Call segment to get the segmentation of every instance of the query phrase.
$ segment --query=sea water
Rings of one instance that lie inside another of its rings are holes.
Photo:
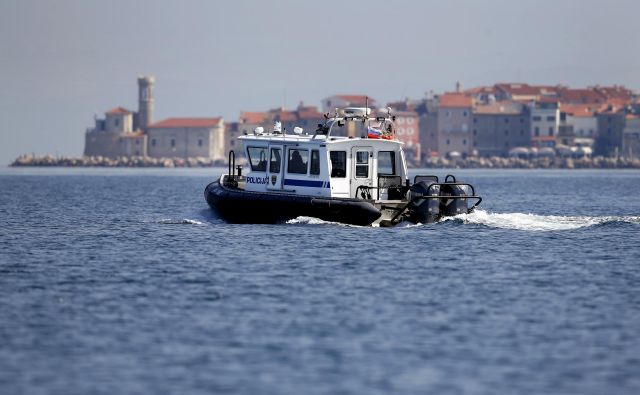
[[[259,394],[635,394],[640,393],[640,171],[580,171],[454,170],[459,180],[472,183],[484,200],[479,210],[434,224],[378,228],[347,226],[303,217],[276,225],[232,225],[221,220],[205,205],[203,190],[223,169],[178,170],[92,169],[7,169],[0,171],[0,394],[203,394],[220,393]],[[444,169],[412,172],[445,175]]]

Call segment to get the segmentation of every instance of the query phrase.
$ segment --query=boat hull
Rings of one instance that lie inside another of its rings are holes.
[[[332,198],[325,197],[321,198],[305,195],[299,195],[282,193],[252,192],[225,186],[218,180],[209,184],[205,189],[204,193],[207,203],[225,220],[232,223],[274,223],[283,222],[301,216],[313,217],[328,221],[364,226],[370,225],[380,218],[383,213],[371,203],[358,199]]]

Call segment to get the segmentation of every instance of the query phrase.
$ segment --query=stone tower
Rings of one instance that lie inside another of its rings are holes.
[[[461,81],[457,81],[455,85],[455,92],[458,93],[462,93],[463,89],[463,86]]]
[[[152,76],[138,76],[139,97],[138,118],[138,127],[145,131],[150,124],[153,123],[153,111],[154,107],[153,86],[156,79]]]

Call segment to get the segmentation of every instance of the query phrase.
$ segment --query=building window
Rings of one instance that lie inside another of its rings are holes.
[[[547,121],[554,121],[556,120],[555,116],[547,116]]]
[[[549,127],[549,136],[552,136],[553,134],[553,127]]]
[[[356,178],[369,178],[369,151],[356,151],[356,166],[355,170],[356,174]]]
[[[203,146],[203,141],[204,140],[200,139],[198,141],[198,146],[201,147]]]
[[[117,128],[119,125],[119,119],[115,118],[117,119],[114,119],[114,124]]]
[[[346,178],[346,151],[330,151],[331,173],[331,178]]]
[[[505,118],[504,121],[504,123],[509,123],[509,119],[507,118]]]
[[[474,116],[473,121],[474,124],[477,123],[477,117],[476,119]]]
[[[176,143],[175,139],[171,139],[171,142],[170,140],[171,147],[175,147]]]
[[[310,175],[319,175],[320,173],[320,160],[319,151],[317,150],[313,150],[312,149],[311,154]]]
[[[299,149],[290,149],[288,161],[287,172],[291,174],[307,174],[307,171],[309,159],[309,153],[307,150]]]
[[[524,119],[522,118],[520,118],[520,122],[521,124],[524,123]]]
[[[447,145],[450,145],[450,139],[447,139],[446,142]]]
[[[467,117],[467,111],[463,111],[463,117]]]
[[[465,139],[463,139],[463,145],[466,145],[467,144],[467,140]]]
[[[537,121],[541,121],[541,117],[539,116],[533,116],[532,119],[537,122]]]
[[[477,130],[475,129],[474,128],[473,133],[474,136],[477,135]]]
[[[534,134],[535,136],[539,136],[540,134],[539,127],[536,126],[534,129]]]
[[[140,140],[136,139],[136,145],[140,145]]]
[[[151,144],[154,148],[156,145],[156,140],[154,139],[151,140]]]

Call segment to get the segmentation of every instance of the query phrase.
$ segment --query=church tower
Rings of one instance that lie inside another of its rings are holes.
[[[155,82],[155,78],[152,76],[138,76],[139,97],[138,118],[138,127],[145,131],[150,124],[153,123],[153,111],[154,107],[153,86]]]

